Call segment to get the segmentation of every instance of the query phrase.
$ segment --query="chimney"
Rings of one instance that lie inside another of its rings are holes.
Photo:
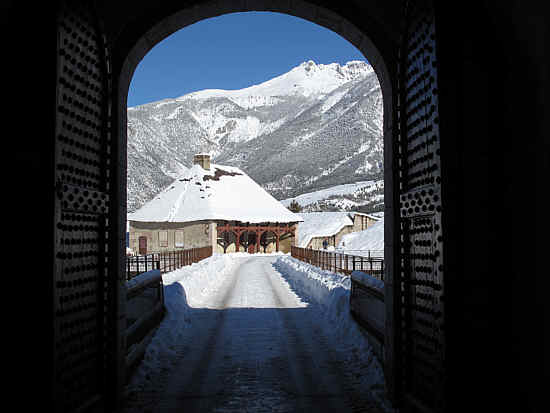
[[[195,164],[200,165],[203,169],[208,170],[210,170],[210,155],[208,154],[195,154],[193,160],[193,164]]]

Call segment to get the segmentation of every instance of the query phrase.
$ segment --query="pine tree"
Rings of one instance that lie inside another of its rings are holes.
[[[293,200],[290,204],[288,208],[291,211],[295,213],[302,211],[302,206],[295,200]]]

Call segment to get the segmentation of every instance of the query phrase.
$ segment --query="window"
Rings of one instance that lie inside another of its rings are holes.
[[[168,232],[166,231],[159,231],[159,247],[168,247]]]
[[[178,248],[183,248],[184,246],[184,231],[182,230],[179,230],[175,231],[175,247]]]

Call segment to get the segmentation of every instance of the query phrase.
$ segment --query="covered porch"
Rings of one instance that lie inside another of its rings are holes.
[[[275,252],[290,252],[290,248],[294,243],[296,235],[296,224],[265,223],[259,224],[248,224],[240,222],[225,222],[217,224],[217,241],[218,251],[223,253],[232,252],[264,253]]]

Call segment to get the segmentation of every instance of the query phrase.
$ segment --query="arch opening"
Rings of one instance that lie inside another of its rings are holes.
[[[118,113],[118,124],[122,139],[120,143],[125,155],[127,140],[127,120],[126,105],[131,78],[139,62],[152,47],[176,31],[201,20],[228,13],[260,10],[281,12],[302,18],[330,29],[352,43],[368,60],[377,75],[382,93],[383,109],[384,180],[384,193],[392,195],[385,198],[386,218],[385,222],[390,231],[393,229],[393,201],[394,195],[392,161],[393,135],[392,120],[394,115],[392,82],[391,73],[381,54],[364,31],[357,29],[353,24],[328,10],[303,1],[304,9],[299,7],[282,11],[276,1],[260,2],[251,1],[245,4],[239,3],[216,4],[212,7],[197,7],[191,10],[187,9],[168,16],[149,30],[146,34],[138,39],[127,55],[121,66],[117,92],[119,98]],[[226,252],[233,248],[237,251],[253,253],[258,252],[269,252],[269,248],[275,244],[277,250],[279,242],[293,242],[295,234],[288,232],[277,234],[271,231],[260,233],[247,231],[237,234],[231,231],[218,232],[217,244]],[[389,236],[385,253],[387,259],[393,259],[392,251],[393,243]],[[331,17],[330,19],[322,19],[317,13],[311,14],[312,9]]]
[[[123,62],[118,83],[119,109],[119,128],[122,138],[121,146],[126,156],[128,137],[126,104],[128,96],[128,92],[134,71],[145,55],[157,44],[179,30],[208,18],[234,13],[252,11],[269,11],[298,17],[326,28],[336,33],[351,43],[366,58],[376,74],[381,90],[383,107],[382,124],[384,155],[384,187],[385,209],[390,212],[387,217],[387,222],[392,228],[393,194],[393,178],[391,168],[393,155],[392,151],[393,143],[393,99],[392,82],[389,69],[379,51],[371,40],[368,34],[356,28],[353,24],[325,8],[306,2],[299,2],[298,6],[283,10],[276,2],[258,2],[252,1],[244,5],[239,3],[199,7],[191,9],[184,9],[165,17],[148,30],[146,34],[136,40]],[[385,255],[391,259],[391,250]],[[321,18],[320,16],[330,16],[330,18]],[[319,10],[312,14],[310,10]],[[389,241],[389,250],[393,244]],[[126,194],[120,198],[128,198]]]

